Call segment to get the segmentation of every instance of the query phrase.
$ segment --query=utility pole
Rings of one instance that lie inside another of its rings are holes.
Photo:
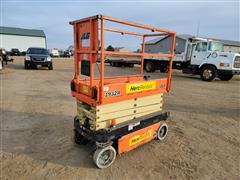
[[[200,36],[199,35],[200,23],[200,21],[198,21],[197,28],[197,32],[196,37]]]

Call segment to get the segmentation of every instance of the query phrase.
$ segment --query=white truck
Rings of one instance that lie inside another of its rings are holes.
[[[57,48],[53,48],[50,52],[51,57],[59,57],[60,55],[60,53],[58,49]]]
[[[225,81],[231,80],[234,74],[240,74],[240,54],[227,52],[223,52],[223,43],[216,41],[207,39],[197,38],[192,38],[187,41],[185,48],[185,51],[180,54],[175,54],[173,61],[173,69],[179,69],[183,70],[183,73],[200,75],[203,81],[212,81],[217,77]],[[167,72],[168,70],[169,63],[168,59],[164,59],[160,57],[159,58],[155,57],[146,57],[144,61],[144,67],[147,72],[152,72],[158,69],[162,72]]]

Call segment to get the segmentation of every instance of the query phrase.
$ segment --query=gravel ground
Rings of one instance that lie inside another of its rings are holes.
[[[228,82],[218,80],[209,83],[201,81],[199,77],[195,76],[184,75],[179,71],[173,71],[172,91],[164,96],[164,109],[171,112],[171,117],[168,123],[169,127],[168,137],[161,143],[153,141],[117,158],[113,165],[107,169],[97,169],[92,160],[92,149],[87,146],[75,145],[72,139],[73,119],[76,113],[76,106],[75,99],[70,96],[69,83],[73,76],[73,59],[54,59],[54,70],[50,71],[46,69],[23,70],[23,58],[17,58],[14,62],[9,64],[0,74],[1,82],[1,152],[1,175],[0,179],[128,179],[236,179],[240,179],[240,129],[239,125],[240,117],[239,111],[240,107],[240,81],[233,80]],[[106,74],[117,74],[136,73],[138,68],[126,68],[108,67]],[[159,77],[160,72],[148,74],[153,78]]]

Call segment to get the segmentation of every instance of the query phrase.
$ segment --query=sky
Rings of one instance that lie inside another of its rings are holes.
[[[68,46],[73,44],[73,30],[71,25],[69,25],[69,21],[99,14],[110,16],[121,19],[171,30],[177,32],[177,34],[187,34],[196,35],[199,26],[198,36],[240,41],[239,36],[240,27],[239,26],[239,13],[240,5],[239,0],[219,0],[221,1],[207,0],[190,1],[188,0],[172,0],[166,1],[151,0],[147,1],[125,0],[124,1],[118,0],[107,0],[103,1],[99,0],[89,0],[87,1],[73,0],[68,1],[64,0],[5,0],[0,0],[1,19],[0,24],[2,26],[18,27],[22,28],[39,29],[44,30],[47,38],[47,44],[48,48],[53,48],[66,49]],[[126,36],[123,41],[120,41],[118,36],[115,39],[115,35],[110,34],[106,42],[114,46],[122,46],[132,49],[139,48],[140,41],[136,40],[132,37]],[[117,28],[124,29],[119,26],[113,25]],[[120,45],[119,42],[123,43]]]

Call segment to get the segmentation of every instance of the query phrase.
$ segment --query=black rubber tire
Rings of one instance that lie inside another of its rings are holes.
[[[154,72],[155,71],[155,67],[153,62],[149,61],[148,60],[145,64],[145,68],[146,72]]]
[[[74,80],[72,80],[70,84],[70,87],[71,91],[76,92]]]
[[[29,69],[29,64],[25,62],[24,63],[24,67],[25,69]]]
[[[217,70],[214,66],[208,65],[206,67],[205,65],[202,69],[201,67],[200,74],[201,78],[203,81],[207,81],[209,82],[214,80],[217,75]]]
[[[119,62],[116,62],[116,67],[121,67],[123,65]]]
[[[225,75],[221,74],[223,75],[218,75],[219,79],[223,81],[228,81],[232,79],[233,75]]]
[[[52,63],[48,66],[48,70],[53,70],[53,66]]]
[[[170,68],[166,65],[162,65],[164,66],[160,66],[160,72],[165,73],[167,73],[169,69]]]
[[[129,65],[128,63],[128,67],[133,68],[134,66],[133,62],[132,64],[131,62]]]
[[[88,143],[88,140],[82,135],[77,132],[77,130],[74,130],[74,142],[77,144],[84,145]]]

